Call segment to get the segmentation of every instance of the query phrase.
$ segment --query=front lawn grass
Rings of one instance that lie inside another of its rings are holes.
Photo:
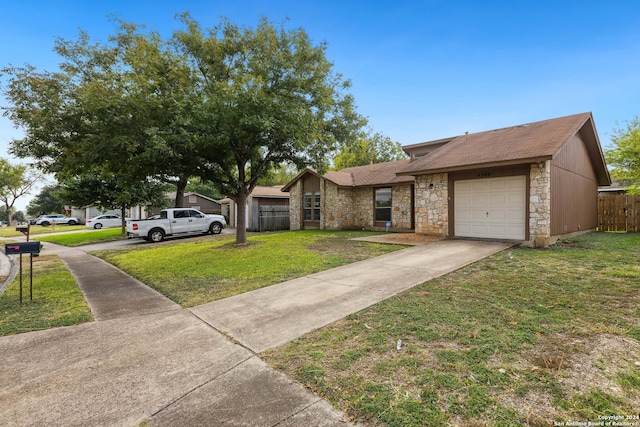
[[[50,226],[45,227],[38,225],[31,225],[30,228],[30,235],[33,236],[43,234],[56,233],[80,230],[86,229],[85,225],[77,225],[73,226],[65,225],[59,225],[54,228]],[[9,226],[5,227],[0,227],[0,237],[15,237],[24,236],[23,233],[16,231],[16,226]]]
[[[301,338],[287,345],[260,354],[269,364],[296,379],[360,423],[376,426],[538,426],[567,425],[571,422],[600,422],[602,416],[637,416],[640,403],[640,234],[593,233],[568,240],[542,250],[519,248],[503,252],[450,274],[423,284]]]
[[[29,297],[29,261],[27,256],[23,261],[23,303],[20,304],[19,294],[20,288],[19,276],[14,280],[0,297],[0,336],[15,334],[61,326],[67,326],[91,321],[93,317],[75,280],[57,256],[50,255],[33,258],[33,301]]]
[[[157,290],[174,301],[186,307],[191,307],[313,273],[404,248],[398,245],[387,245],[354,241],[348,239],[374,234],[370,232],[354,232],[300,231],[257,234],[250,235],[246,245],[235,245],[235,236],[170,241],[160,244],[146,245],[141,249],[110,251],[100,251],[97,255]]]
[[[61,234],[49,236],[39,237],[37,240],[71,247],[95,243],[125,239],[127,238],[126,234],[122,234],[121,228],[112,228],[108,229],[96,230],[74,233]]]

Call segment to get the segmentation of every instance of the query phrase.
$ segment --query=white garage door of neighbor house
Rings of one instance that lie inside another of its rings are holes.
[[[526,202],[526,175],[496,178],[488,178],[454,181],[455,212],[455,236],[517,240],[525,240]]]

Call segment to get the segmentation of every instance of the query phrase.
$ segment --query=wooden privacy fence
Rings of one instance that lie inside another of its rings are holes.
[[[289,206],[275,205],[258,206],[254,204],[252,215],[252,231],[266,231],[289,230],[290,226]]]
[[[622,194],[618,195],[598,195],[598,231],[640,232],[640,195],[629,195]]]

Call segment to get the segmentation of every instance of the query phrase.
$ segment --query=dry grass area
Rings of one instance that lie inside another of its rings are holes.
[[[366,241],[378,243],[396,244],[405,245],[421,245],[431,243],[443,239],[444,237],[432,235],[422,235],[414,233],[384,233],[386,234],[381,234],[353,239],[355,240]]]

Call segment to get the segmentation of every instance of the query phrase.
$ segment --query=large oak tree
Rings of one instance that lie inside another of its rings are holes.
[[[349,82],[334,72],[326,56],[326,44],[314,45],[303,29],[290,30],[262,19],[255,29],[240,27],[226,20],[206,31],[186,13],[180,17],[184,27],[165,42],[156,32],[145,33],[136,25],[119,22],[116,33],[105,43],[94,43],[84,31],[76,41],[57,40],[55,50],[63,59],[59,72],[39,71],[30,66],[4,68],[10,79],[6,93],[11,103],[4,113],[25,130],[25,136],[12,142],[12,152],[18,156],[32,158],[43,171],[56,174],[59,182],[79,178],[104,180],[112,176],[118,177],[122,191],[134,193],[137,184],[160,179],[176,183],[178,201],[191,175],[211,182],[238,205],[237,242],[246,242],[245,202],[262,175],[283,163],[292,163],[300,168],[311,166],[323,170],[332,151],[354,139],[366,121],[356,113],[352,97],[348,94]]]
[[[20,157],[31,157],[42,171],[55,174],[58,181],[63,183],[77,180],[89,182],[112,182],[115,176],[123,199],[136,199],[142,187],[148,187],[158,180],[174,183],[179,193],[175,200],[180,204],[187,180],[202,163],[195,154],[191,107],[200,102],[193,93],[195,87],[188,63],[154,32],[143,33],[138,26],[117,21],[117,30],[107,43],[93,43],[86,32],[81,32],[77,40],[57,39],[54,49],[63,60],[58,71],[38,71],[33,66],[7,67],[3,71],[9,78],[6,93],[11,105],[5,108],[5,115],[26,131],[23,138],[12,141],[11,152]]]
[[[311,166],[321,169],[327,168],[329,155],[339,144],[353,140],[366,121],[355,112],[353,99],[347,92],[350,84],[332,70],[332,63],[326,58],[326,44],[315,45],[303,29],[286,30],[283,24],[276,25],[263,18],[255,29],[240,27],[224,19],[218,26],[205,30],[187,14],[180,17],[187,28],[174,34],[177,46],[190,60],[197,76],[202,93],[203,103],[196,116],[202,132],[197,156],[204,160],[201,176],[216,183],[222,192],[236,202],[238,219],[237,242],[246,242],[245,208],[247,198],[263,175],[283,163],[293,163],[299,168]]]

